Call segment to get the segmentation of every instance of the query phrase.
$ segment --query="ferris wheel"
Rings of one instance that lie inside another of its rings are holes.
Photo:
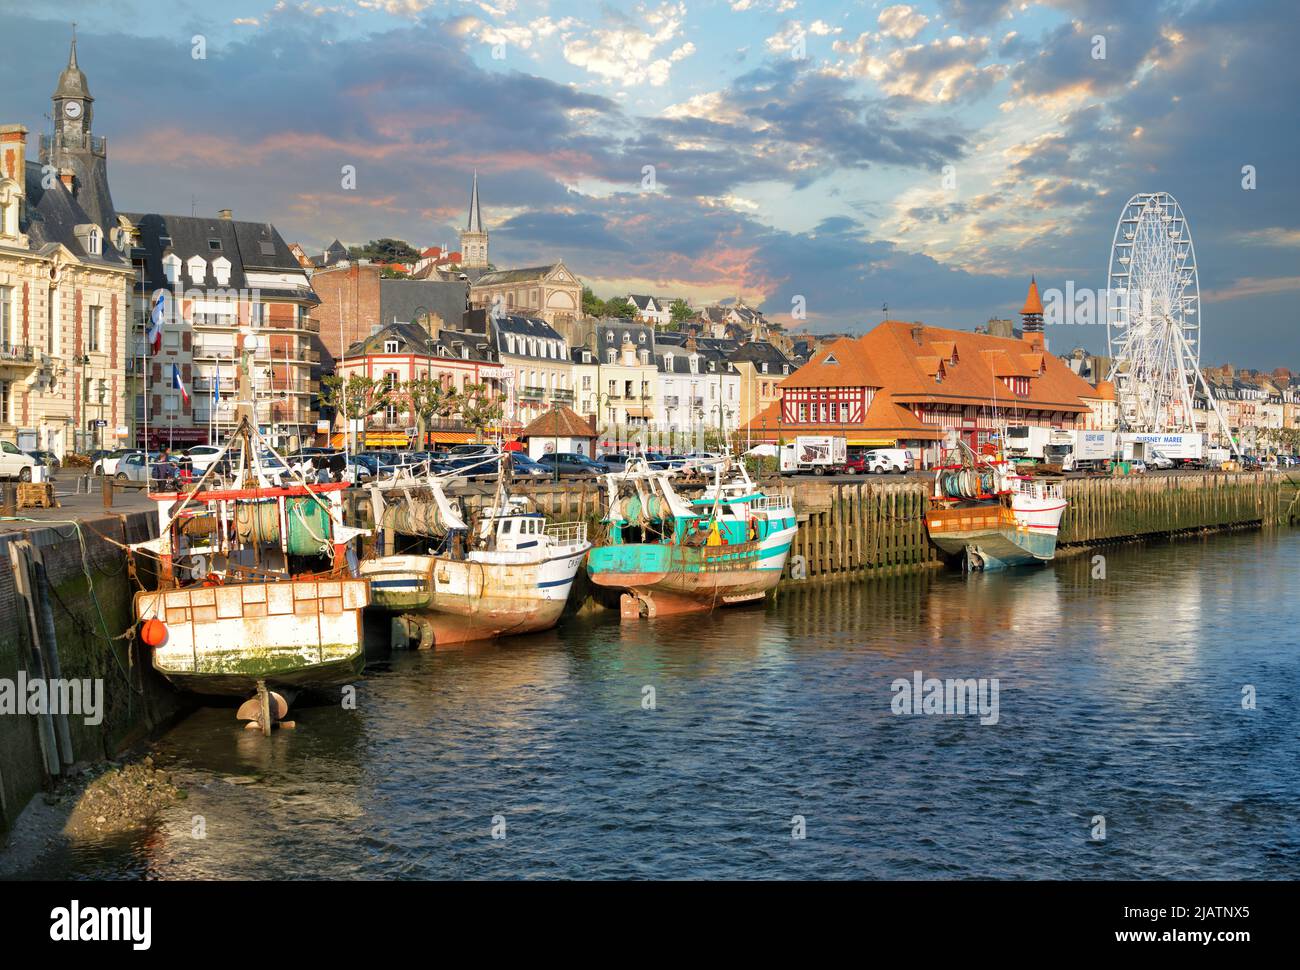
[[[1111,380],[1115,387],[1122,425],[1126,430],[1156,432],[1196,431],[1192,398],[1198,382],[1205,385],[1199,369],[1200,339],[1200,296],[1195,252],[1188,222],[1176,199],[1167,192],[1139,193],[1128,200],[1118,220],[1111,249],[1106,301],[1109,350],[1112,358]],[[1217,412],[1217,406],[1206,388],[1207,397]]]

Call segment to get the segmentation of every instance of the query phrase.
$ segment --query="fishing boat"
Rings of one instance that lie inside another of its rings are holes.
[[[929,537],[942,551],[960,556],[965,572],[993,570],[1048,561],[1054,557],[1059,525],[1067,505],[1059,480],[1019,474],[1016,465],[1000,454],[978,455],[963,444],[955,459],[937,467],[926,520]]]
[[[173,480],[147,494],[157,507],[159,537],[129,546],[132,556],[146,559],[136,573],[156,575],[156,588],[137,592],[132,603],[142,639],[152,649],[152,667],[177,688],[199,694],[247,697],[238,715],[268,734],[275,722],[282,720],[296,690],[330,688],[353,682],[363,669],[362,614],[370,599],[369,582],[356,576],[350,542],[367,531],[344,525],[341,484],[311,484],[299,473],[284,478],[285,463],[261,437],[246,410],[227,444],[196,484],[183,486]]]
[[[698,498],[688,499],[675,489],[672,470],[654,469],[642,462],[630,463],[628,470],[603,476],[607,491],[606,533],[602,543],[589,552],[587,570],[594,584],[620,590],[620,613],[626,619],[702,611],[763,599],[779,583],[797,526],[792,497],[787,492],[770,496],[757,488],[743,468],[728,461],[715,464],[713,481]]]
[[[368,489],[374,508],[374,520],[393,536],[395,549],[360,562],[360,575],[370,581],[374,608],[400,616],[413,647],[431,649],[548,629],[557,624],[589,546],[586,523],[551,523],[523,497],[510,495],[507,459],[491,456],[484,461],[501,462],[493,504],[469,516],[446,497],[440,476],[429,474],[422,481],[411,477],[373,485]]]

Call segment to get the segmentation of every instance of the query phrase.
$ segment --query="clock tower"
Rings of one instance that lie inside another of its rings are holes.
[[[93,221],[103,229],[107,238],[117,225],[116,214],[109,191],[106,167],[107,144],[105,138],[94,136],[92,128],[94,103],[85,75],[78,65],[76,36],[74,31],[67,65],[61,73],[52,97],[53,135],[40,138],[40,161],[57,169],[59,177],[65,180],[70,176],[72,194]]]

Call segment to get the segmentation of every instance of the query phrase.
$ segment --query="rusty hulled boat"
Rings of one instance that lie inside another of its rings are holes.
[[[509,494],[508,471],[502,467],[492,505],[470,516],[448,499],[438,476],[394,481],[370,488],[375,517],[394,538],[395,549],[360,563],[360,574],[371,582],[374,607],[401,616],[412,645],[427,649],[549,629],[558,622],[589,546],[585,523],[549,523],[541,513],[529,510],[527,499]]]
[[[341,484],[311,484],[298,472],[286,472],[287,464],[263,441],[246,410],[242,410],[235,432],[196,484],[182,485],[175,477],[148,493],[158,509],[159,537],[130,547],[131,555],[148,560],[142,573],[156,576],[156,588],[137,592],[132,603],[142,640],[152,649],[153,669],[179,689],[199,694],[252,697],[239,714],[269,733],[273,722],[284,717],[292,691],[335,687],[352,682],[363,670],[362,614],[370,599],[369,583],[353,574],[350,541],[367,532],[344,525]],[[240,383],[247,387],[247,354]]]
[[[621,590],[620,611],[625,619],[701,611],[763,599],[779,582],[798,525],[790,494],[767,495],[757,488],[742,467],[726,461],[714,465],[714,481],[699,498],[686,499],[674,488],[671,471],[650,468],[644,463],[630,463],[628,470],[604,476],[608,495],[604,540],[588,554],[587,569],[593,584]]]

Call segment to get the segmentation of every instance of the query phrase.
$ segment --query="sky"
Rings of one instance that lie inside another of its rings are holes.
[[[0,62],[0,121],[49,131],[50,98],[76,21],[79,59],[95,99],[94,132],[108,138],[111,186],[118,209],[185,214],[231,208],[237,218],[273,222],[285,238],[317,253],[336,237],[350,245],[385,236],[455,249],[476,170],[493,263],[500,268],[564,262],[602,297],[646,292],[703,302],[739,296],[783,324],[817,332],[860,332],[889,317],[964,328],[1019,312],[1031,274],[1043,289],[1103,288],[1117,216],[1135,192],[1172,192],[1188,217],[1199,265],[1203,363],[1300,370],[1300,195],[1297,191],[1300,22],[1292,0],[931,0],[913,3],[728,0],[599,4],[566,0],[321,0],[0,0],[7,54]],[[1106,350],[1105,324],[1048,327],[1051,350]]]

